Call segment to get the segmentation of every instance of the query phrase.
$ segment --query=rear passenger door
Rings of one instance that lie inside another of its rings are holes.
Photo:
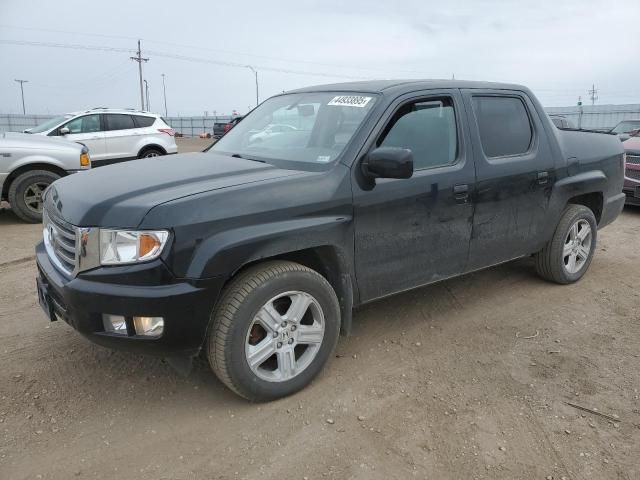
[[[392,105],[374,131],[373,136],[365,147],[366,151],[381,146],[403,147],[411,150],[414,158],[414,175],[408,179],[377,179],[372,189],[357,181],[358,164],[354,173],[355,258],[356,272],[361,300],[366,301],[425,284],[463,272],[466,268],[472,221],[473,207],[470,198],[475,176],[467,131],[464,127],[464,108],[458,90],[419,92],[401,97]]]
[[[137,147],[138,131],[132,115],[126,114],[115,114],[109,113],[104,115],[106,129],[105,134],[107,153],[109,159],[106,163],[115,163],[119,161],[136,158],[138,153]]]
[[[473,229],[469,259],[469,269],[479,268],[533,253],[542,248],[546,239],[542,236],[544,231],[545,219],[555,175],[554,159],[540,118],[532,101],[524,92],[499,90],[482,90],[471,89],[462,91],[468,116],[477,175]]]

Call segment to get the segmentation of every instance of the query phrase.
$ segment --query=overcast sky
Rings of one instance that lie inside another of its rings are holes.
[[[383,2],[358,0],[213,1],[145,2],[110,0],[106,2],[0,0],[0,113],[21,113],[20,90],[14,79],[27,79],[25,98],[27,113],[60,113],[98,106],[140,107],[137,64],[129,59],[136,47],[136,39],[142,39],[143,55],[150,58],[143,71],[149,84],[151,109],[163,113],[161,73],[165,73],[169,115],[228,114],[234,109],[243,112],[256,103],[253,72],[241,65],[251,64],[258,70],[261,100],[276,93],[303,86],[369,78],[450,78],[515,82],[530,86],[546,106],[574,105],[581,95],[586,104],[592,82],[599,91],[599,103],[640,103],[640,1],[540,0],[461,0],[457,1],[401,0]],[[10,44],[5,41],[49,43],[76,47],[66,48]],[[84,51],[79,45],[102,49]]]

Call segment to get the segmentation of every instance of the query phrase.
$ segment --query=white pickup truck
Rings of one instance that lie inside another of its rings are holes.
[[[42,194],[49,185],[59,178],[66,175],[91,168],[91,162],[87,147],[61,138],[53,138],[17,133],[0,133],[0,200],[7,200],[15,214],[24,221],[35,223],[42,222]]]

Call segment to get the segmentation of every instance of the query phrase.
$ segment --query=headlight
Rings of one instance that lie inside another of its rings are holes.
[[[168,239],[169,235],[168,231],[135,231],[100,229],[100,263],[103,265],[112,265],[136,263],[148,261],[157,258],[161,253]]]

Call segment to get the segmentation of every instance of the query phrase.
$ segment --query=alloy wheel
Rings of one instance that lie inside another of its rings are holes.
[[[290,291],[276,296],[263,305],[254,318],[247,332],[245,344],[245,358],[252,372],[263,380],[273,382],[284,382],[297,376],[309,366],[320,350],[325,330],[324,314],[318,301],[309,293],[298,291]]]
[[[42,182],[37,182],[29,185],[25,190],[23,196],[24,203],[29,210],[35,213],[41,214],[43,207],[43,202],[42,197],[45,190],[49,184]]]
[[[563,249],[563,261],[564,267],[569,274],[574,274],[580,271],[588,261],[591,252],[592,234],[592,230],[588,221],[581,219],[572,224],[566,237]]]

